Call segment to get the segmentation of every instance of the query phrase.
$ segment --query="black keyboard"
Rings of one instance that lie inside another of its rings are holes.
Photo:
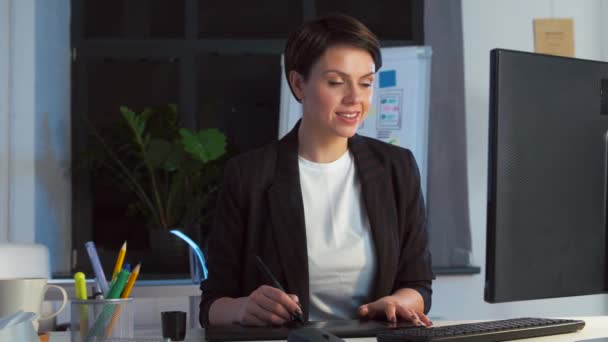
[[[480,322],[476,323],[454,325],[428,328],[424,327],[418,327],[388,331],[379,333],[377,337],[378,342],[439,341],[445,341],[454,342],[459,341],[484,342],[503,341],[574,332],[581,329],[585,326],[585,322],[581,320],[549,319],[536,318],[517,318],[511,319]]]

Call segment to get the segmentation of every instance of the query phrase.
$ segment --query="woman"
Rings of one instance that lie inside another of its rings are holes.
[[[426,219],[417,166],[410,151],[369,138],[356,135],[357,129],[367,115],[371,101],[375,75],[382,62],[377,38],[359,21],[344,15],[334,15],[306,23],[289,37],[285,50],[285,70],[292,93],[302,103],[303,118],[281,141],[237,157],[226,164],[224,186],[219,196],[215,222],[208,244],[209,279],[202,283],[201,325],[238,323],[249,325],[284,324],[298,314],[309,320],[363,318],[384,319],[390,321],[407,320],[420,325],[432,325],[425,314],[430,310],[432,273],[427,241]],[[255,255],[261,257],[287,293],[267,284],[273,283],[256,268]]]

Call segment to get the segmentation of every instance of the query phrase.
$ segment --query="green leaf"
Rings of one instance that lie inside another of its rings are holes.
[[[185,151],[192,155],[193,158],[204,162],[208,162],[217,159],[225,154],[226,138],[224,134],[217,129],[208,129],[202,130],[197,133],[196,134],[187,129],[180,129],[179,132],[181,136]]]
[[[143,134],[145,128],[146,122],[149,116],[145,111],[144,114],[139,115],[127,107],[121,106],[120,110],[123,116],[126,120],[128,125],[134,133],[135,137],[135,141],[144,141]]]

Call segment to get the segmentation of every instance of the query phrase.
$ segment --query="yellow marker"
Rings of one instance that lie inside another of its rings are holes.
[[[125,241],[122,246],[119,252],[119,254],[116,262],[111,280],[114,280],[117,274],[121,271],[125,257],[126,253],[127,246],[127,242]]]
[[[78,272],[74,275],[75,285],[76,298],[80,300],[86,300],[87,298],[86,278],[84,272]],[[80,329],[81,337],[85,337],[88,332],[88,306],[85,304],[78,304],[78,311],[80,323]]]
[[[135,281],[136,281],[140,271],[141,264],[138,264],[133,270],[124,289],[122,293],[121,298],[128,298],[134,285]]]
[[[80,300],[86,300],[87,298],[86,278],[84,273],[82,272],[77,272],[74,276],[75,284],[76,297]]]

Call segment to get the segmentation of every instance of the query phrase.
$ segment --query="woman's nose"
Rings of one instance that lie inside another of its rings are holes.
[[[363,91],[356,86],[358,85],[352,85],[348,87],[347,92],[344,97],[344,102],[347,104],[353,104],[360,103],[362,100],[364,96]]]

